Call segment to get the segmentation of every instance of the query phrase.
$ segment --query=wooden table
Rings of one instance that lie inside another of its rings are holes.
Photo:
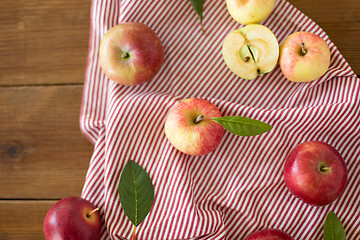
[[[47,210],[58,200],[71,195],[79,196],[81,191],[93,147],[82,134],[79,128],[79,115],[83,86],[84,74],[87,58],[91,0],[74,0],[70,1],[50,0],[1,0],[0,5],[0,240],[21,239],[44,239],[42,229],[43,220]],[[293,4],[317,22],[327,33],[348,61],[356,73],[360,75],[360,5],[358,0],[290,0]]]

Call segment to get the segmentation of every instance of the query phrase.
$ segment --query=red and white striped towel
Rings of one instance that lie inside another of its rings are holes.
[[[138,240],[187,239],[243,239],[252,232],[264,228],[278,228],[290,234],[296,239],[321,240],[325,215],[331,210],[337,214],[345,227],[348,240],[360,240],[360,102],[359,98],[360,82],[340,53],[321,28],[285,0],[278,0],[274,12],[262,23],[273,31],[280,44],[291,33],[298,31],[308,31],[319,35],[330,45],[332,57],[330,68],[326,74],[318,80],[308,83],[294,83],[285,79],[278,66],[274,71],[252,81],[243,80],[233,74],[226,66],[222,58],[221,49],[223,41],[230,32],[241,27],[227,12],[225,1],[207,0],[204,5],[204,26],[206,34],[202,34],[198,19],[188,0],[93,0],[91,14],[91,28],[88,59],[80,120],[81,129],[95,146],[82,194],[86,198],[100,207],[104,222],[102,239],[130,239],[133,228],[121,207],[118,195],[118,183],[122,169],[128,160],[133,159],[146,169],[154,183],[155,197],[153,208],[145,220],[137,229]],[[166,138],[164,132],[164,121],[169,109],[182,100],[191,97],[198,97],[208,100],[217,106],[223,115],[235,115],[249,117],[267,122],[274,127],[270,132],[259,136],[244,138],[226,132],[222,141],[215,151],[203,157],[194,157],[183,154],[173,148]],[[158,75],[148,83],[133,87],[126,87],[115,84],[104,75],[99,65],[98,52],[101,38],[110,28],[120,23],[130,21],[142,22],[154,30],[163,42],[165,53],[165,63]],[[344,156],[349,172],[348,186],[342,196],[332,204],[319,208],[310,206],[291,195],[284,183],[282,173],[284,159],[292,148],[298,144],[309,140],[321,140],[333,146]]]

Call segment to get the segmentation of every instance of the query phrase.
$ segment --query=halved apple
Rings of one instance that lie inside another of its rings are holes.
[[[240,77],[249,80],[251,80],[273,70],[277,63],[279,56],[279,44],[274,34],[265,26],[257,24],[251,24],[234,31],[227,36],[223,44],[222,53],[224,60],[230,70]]]

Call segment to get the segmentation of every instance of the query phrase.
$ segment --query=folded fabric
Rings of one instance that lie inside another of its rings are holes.
[[[121,207],[118,191],[118,184],[121,172],[126,163],[131,159],[139,163],[149,174],[155,187],[155,198],[153,208],[142,224],[137,229],[137,240],[192,239],[243,239],[252,232],[265,228],[275,228],[283,230],[297,239],[322,240],[323,223],[328,211],[333,210],[342,221],[349,240],[360,239],[360,97],[360,82],[334,44],[320,27],[285,0],[278,0],[272,14],[262,23],[272,30],[280,44],[290,34],[297,31],[313,32],[323,38],[330,46],[332,60],[328,72],[320,79],[307,83],[296,83],[288,81],[282,74],[278,66],[270,73],[251,81],[239,78],[229,70],[222,59],[221,48],[225,37],[232,31],[241,27],[227,12],[225,1],[207,0],[204,5],[203,19],[205,35],[201,30],[197,16],[188,0],[148,0],[92,0],[91,27],[88,60],[80,119],[81,130],[94,145],[94,153],[91,159],[82,195],[100,208],[104,221],[102,239],[131,239],[133,227]],[[192,97],[207,99],[219,108],[223,116],[246,116],[266,122],[274,127],[270,132],[254,137],[239,137],[226,132],[220,144],[215,151],[205,156],[197,157],[186,155],[176,150],[169,142],[164,133],[164,123],[168,111],[180,101]],[[98,53],[101,37],[112,27],[120,23],[131,21],[142,22],[154,30],[162,41],[165,52],[165,61],[161,70],[153,80],[145,84],[129,87],[115,84],[104,75],[100,67]],[[348,186],[340,198],[330,205],[318,208],[306,204],[292,195],[286,188],[282,174],[284,160],[291,149],[300,143],[313,140],[324,141],[337,149],[345,159],[349,172]]]

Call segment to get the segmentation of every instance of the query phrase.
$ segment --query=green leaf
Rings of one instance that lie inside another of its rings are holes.
[[[203,32],[204,32],[203,25],[202,26],[203,14],[203,6],[204,0],[190,0],[190,4],[191,3],[193,8],[197,14],[199,18],[201,27]]]
[[[339,219],[334,212],[330,211],[327,216],[325,220],[324,227],[324,240],[346,240],[346,235],[343,227],[342,224]]]
[[[125,213],[131,222],[137,227],[145,218],[149,212],[153,204],[154,198],[154,188],[151,180],[149,176],[145,170],[141,166],[134,162],[135,161],[130,160],[125,166],[122,172],[119,183],[119,193],[121,204],[123,208]]]
[[[245,137],[259,135],[268,131],[272,129],[272,126],[266,123],[260,121],[245,117],[235,116],[228,116],[224,117],[215,117],[211,119],[224,127],[225,129],[234,134]]]

